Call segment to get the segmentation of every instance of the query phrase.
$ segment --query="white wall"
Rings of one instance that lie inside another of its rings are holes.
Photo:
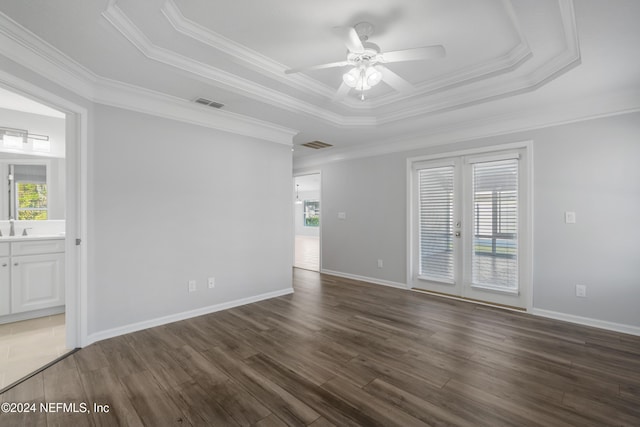
[[[294,212],[295,234],[305,236],[312,236],[319,237],[319,227],[314,227],[304,226],[304,203],[299,204],[294,204]],[[320,191],[305,191],[307,192],[300,191],[298,194],[300,200],[304,202],[306,200],[320,200]],[[320,218],[321,224],[322,222],[322,218]]]
[[[292,287],[291,260],[293,256],[291,194],[291,151],[290,147],[109,107],[96,106],[92,165],[93,223],[89,332],[95,332]],[[187,293],[189,279],[197,280],[198,290],[194,293]],[[215,289],[206,289],[206,279],[215,275]]]
[[[401,153],[330,163],[313,169],[321,169],[323,178],[323,237],[322,256],[324,269],[396,283],[406,283],[407,254],[406,249],[406,160],[414,156],[533,139],[534,167],[534,262],[533,292],[535,308],[603,321],[640,327],[640,220],[640,112],[533,131]],[[588,298],[575,298],[575,284],[587,284]],[[576,211],[577,223],[573,225],[564,224],[564,212],[568,210]],[[343,220],[337,218],[337,212],[346,212],[347,218]],[[377,268],[377,259],[384,260],[384,269]],[[304,173],[303,168],[294,173]]]

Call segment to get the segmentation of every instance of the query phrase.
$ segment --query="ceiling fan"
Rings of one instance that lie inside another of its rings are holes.
[[[424,60],[444,57],[446,52],[442,45],[427,46],[387,52],[382,52],[378,45],[367,41],[374,31],[374,26],[367,22],[361,22],[352,27],[334,27],[334,31],[341,39],[348,49],[346,60],[312,66],[288,69],[284,72],[288,74],[323,69],[341,67],[352,67],[343,76],[343,81],[334,97],[334,101],[342,99],[353,89],[360,93],[359,97],[363,102],[365,98],[365,91],[383,81],[397,91],[404,92],[412,91],[413,87],[410,83],[389,69],[385,64],[407,61]]]

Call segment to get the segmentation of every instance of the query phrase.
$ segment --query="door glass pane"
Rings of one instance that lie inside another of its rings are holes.
[[[319,227],[319,222],[320,220],[319,215],[320,211],[319,206],[319,201],[304,200],[304,216],[303,220],[304,226],[309,227]]]
[[[518,159],[477,163],[473,164],[473,198],[474,230],[472,256],[472,283],[480,285],[505,289],[518,290],[518,241],[517,237],[518,221]]]
[[[454,282],[453,228],[453,198],[454,170],[453,165],[435,168],[418,170],[419,204],[419,276],[435,280]]]

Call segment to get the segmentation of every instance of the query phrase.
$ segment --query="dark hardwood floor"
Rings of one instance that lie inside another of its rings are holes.
[[[140,426],[287,426],[412,426],[416,425],[497,426],[640,426],[640,338],[417,293],[394,289],[294,269],[294,294],[98,342],[76,353],[0,396],[2,402],[68,403],[109,405],[109,413],[40,412],[25,414],[0,414],[0,425],[53,426]]]

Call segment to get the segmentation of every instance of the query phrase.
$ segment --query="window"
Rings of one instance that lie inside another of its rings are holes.
[[[46,180],[46,165],[11,165],[9,178],[10,186],[10,209],[12,217],[18,220],[48,220],[48,190]]]
[[[318,201],[304,200],[304,215],[303,222],[304,226],[311,227],[318,227],[320,222],[319,211],[320,206]]]

